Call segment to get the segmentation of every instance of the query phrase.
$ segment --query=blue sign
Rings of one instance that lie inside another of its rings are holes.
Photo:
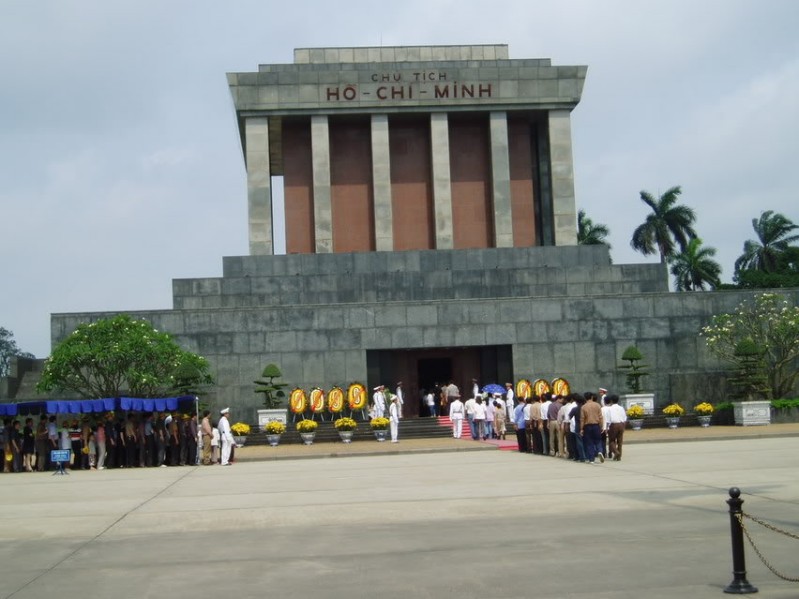
[[[62,462],[69,462],[70,458],[71,450],[51,450],[50,460],[55,463]]]

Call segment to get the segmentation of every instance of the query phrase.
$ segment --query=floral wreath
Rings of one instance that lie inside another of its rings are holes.
[[[363,410],[367,407],[368,397],[365,386],[362,383],[354,382],[350,384],[348,391],[348,404],[351,411],[356,411]]]
[[[311,410],[314,414],[323,412],[325,408],[325,393],[322,389],[318,387],[314,387],[311,391],[310,396],[310,406]]]
[[[296,414],[300,414],[304,413],[307,407],[307,398],[304,390],[300,388],[295,388],[290,395],[289,406],[292,413]]]
[[[552,391],[553,393],[562,397],[570,394],[570,386],[567,380],[559,377],[552,381]]]
[[[344,395],[343,391],[340,387],[336,386],[330,390],[327,397],[328,403],[328,410],[332,413],[339,413],[343,411],[344,407]]]
[[[520,398],[530,398],[531,385],[530,381],[527,379],[520,379],[516,385],[516,396]]]
[[[550,392],[551,388],[549,383],[544,379],[538,378],[533,384],[533,391],[536,396],[540,397],[544,394]]]

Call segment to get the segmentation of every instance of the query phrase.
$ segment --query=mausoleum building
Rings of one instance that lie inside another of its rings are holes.
[[[419,390],[452,378],[463,390],[474,377],[482,383],[563,376],[579,391],[601,386],[620,391],[624,378],[617,368],[623,348],[635,343],[645,355],[652,374],[648,383],[660,403],[692,397],[719,398],[719,364],[709,356],[697,332],[712,314],[732,310],[748,293],[669,293],[665,266],[658,264],[613,265],[606,246],[577,246],[570,114],[579,102],[587,67],[552,65],[549,59],[511,59],[506,45],[357,48],[307,48],[295,50],[293,63],[261,65],[255,72],[228,74],[247,171],[250,256],[224,257],[222,277],[173,280],[173,308],[134,313],[173,335],[183,347],[209,358],[218,383],[209,400],[216,405],[229,405],[244,419],[254,420],[259,403],[252,384],[267,363],[278,363],[288,384],[302,388],[344,386],[356,380],[368,385],[404,383],[408,416],[415,415]],[[54,345],[82,322],[110,315],[105,313],[53,314],[52,335]],[[273,207],[273,180],[283,176],[285,221],[276,222]],[[284,232],[287,255],[275,255],[275,238]]]

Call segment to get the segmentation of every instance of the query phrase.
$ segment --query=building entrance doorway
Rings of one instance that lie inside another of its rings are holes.
[[[487,383],[502,383],[512,380],[512,347],[508,345],[492,346],[391,350],[367,350],[368,381],[370,389],[381,383],[396,394],[397,383],[402,382],[404,402],[403,415],[407,417],[427,416],[428,412],[423,403],[423,392],[437,385],[445,385],[452,381],[458,386],[464,399],[471,395],[472,379],[476,378],[481,389]]]

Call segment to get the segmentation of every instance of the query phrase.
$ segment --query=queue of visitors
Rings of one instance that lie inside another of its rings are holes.
[[[0,441],[4,449],[4,472],[26,472],[50,470],[55,466],[50,462],[51,450],[70,450],[70,463],[63,466],[73,469],[100,470],[108,468],[157,467],[192,465],[198,464],[198,440],[204,444],[199,458],[204,464],[221,463],[225,466],[231,462],[234,444],[228,419],[228,408],[221,415],[218,428],[216,422],[211,422],[207,411],[203,414],[202,429],[198,427],[196,415],[177,412],[147,413],[129,413],[120,417],[113,412],[77,418],[66,417],[60,420],[54,415],[42,415],[36,419],[28,417],[23,421],[6,417],[0,433]],[[220,430],[227,431],[220,436]]]
[[[606,457],[618,461],[622,459],[623,439],[627,416],[616,395],[607,395],[605,389],[600,389],[601,398],[591,391],[583,394],[573,393],[563,396],[547,393],[529,398],[514,398],[511,384],[507,384],[505,396],[499,393],[490,394],[473,391],[473,396],[462,403],[459,393],[452,396],[448,403],[454,438],[462,438],[463,420],[467,420],[472,440],[505,439],[509,428],[515,432],[519,451],[589,463],[604,462]]]

